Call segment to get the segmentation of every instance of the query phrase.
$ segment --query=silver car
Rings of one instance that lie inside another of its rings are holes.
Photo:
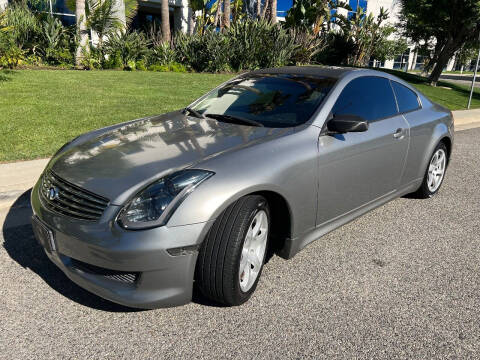
[[[420,198],[432,197],[441,187],[452,149],[454,120],[450,111],[434,103],[402,80],[383,72],[346,68],[304,67],[284,67],[243,74],[221,85],[182,110],[120,124],[83,134],[61,148],[52,158],[32,192],[33,228],[48,257],[76,284],[104,298],[131,307],[152,308],[185,304],[191,300],[194,287],[210,300],[228,305],[239,305],[248,300],[257,286],[266,258],[275,253],[287,259],[324,234],[393,199],[411,193]]]

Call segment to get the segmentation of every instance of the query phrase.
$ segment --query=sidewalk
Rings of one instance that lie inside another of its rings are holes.
[[[33,186],[39,177],[41,173],[47,164],[49,159],[42,159],[38,160],[2,164],[0,164],[0,225],[3,219],[2,214],[16,201],[18,197]],[[480,127],[480,108],[474,110],[454,111],[455,129],[457,131]],[[23,206],[21,203],[19,206]]]

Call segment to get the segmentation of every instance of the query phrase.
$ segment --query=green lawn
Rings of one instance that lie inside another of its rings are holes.
[[[31,159],[51,156],[61,145],[80,134],[89,130],[141,117],[162,113],[183,107],[207,91],[232,77],[232,75],[108,71],[47,71],[24,70],[20,71],[0,71],[0,162]]]
[[[144,72],[35,70],[4,71],[0,71],[0,162],[32,159],[51,156],[63,143],[86,131],[111,124],[181,108],[208,90],[233,76],[229,74],[193,74]],[[446,106],[453,110],[465,108],[468,97],[468,88],[450,84],[451,90],[430,87],[422,78],[413,74],[394,72],[417,87],[433,100]],[[480,107],[480,91],[475,93],[472,107]]]
[[[413,85],[433,101],[442,105],[452,110],[462,110],[466,109],[470,91],[470,87],[449,82],[443,81],[438,82],[438,87],[433,87],[428,84],[427,79],[415,74],[402,72],[402,71],[387,70],[383,69],[383,71],[390,73],[399,77]],[[480,108],[480,89],[476,87],[472,100],[471,108]],[[450,89],[445,89],[444,87],[448,87]]]

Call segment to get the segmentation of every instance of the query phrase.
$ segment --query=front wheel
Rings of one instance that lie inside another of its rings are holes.
[[[269,205],[264,197],[257,195],[249,195],[240,199],[225,210],[213,224],[202,245],[198,257],[196,271],[196,284],[202,293],[211,300],[230,306],[239,305],[247,301],[254,292],[259,280],[265,259],[266,250],[268,246],[270,219]]]
[[[444,143],[442,142],[437,145],[431,157],[426,171],[424,177],[422,184],[415,194],[421,198],[429,198],[435,195],[439,191],[440,187],[443,182],[447,166],[448,159],[447,156],[447,149]]]

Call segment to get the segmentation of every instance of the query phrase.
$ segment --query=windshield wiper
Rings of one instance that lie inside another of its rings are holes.
[[[209,118],[215,119],[221,121],[233,123],[245,124],[253,126],[261,127],[265,126],[261,123],[254,120],[239,117],[230,115],[222,114],[206,114],[205,116]]]
[[[197,111],[189,107],[185,107],[183,111],[184,111],[185,115],[187,113],[189,113],[194,116],[198,118],[204,119],[205,117],[204,115]]]

